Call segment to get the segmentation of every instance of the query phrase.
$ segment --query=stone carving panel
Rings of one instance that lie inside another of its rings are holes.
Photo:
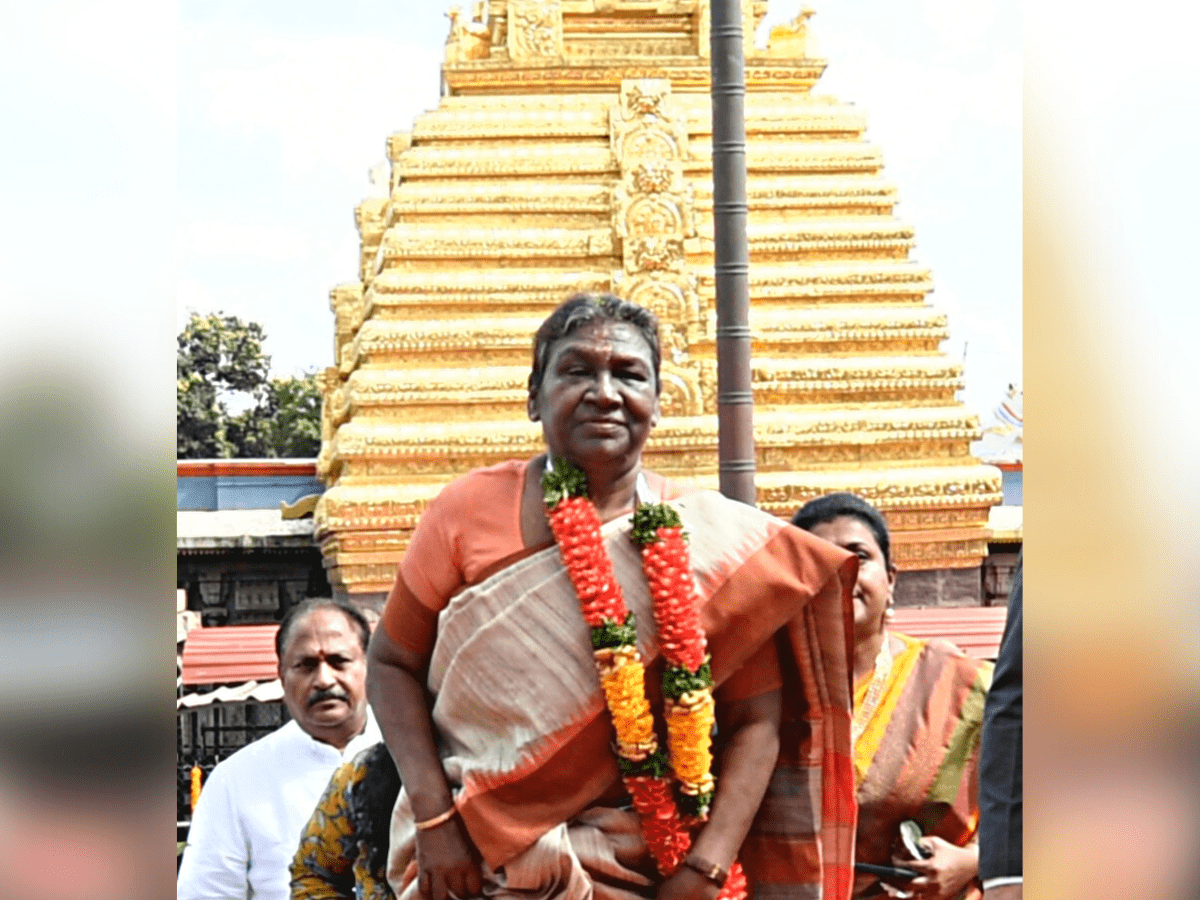
[[[661,235],[645,235],[626,240],[626,259],[632,262],[631,268],[635,271],[655,272],[664,271],[682,271],[684,261],[683,240]]]
[[[808,50],[808,21],[814,14],[814,10],[804,5],[790,22],[772,27],[770,31],[767,52],[770,57],[798,58],[806,57]]]
[[[695,275],[682,279],[663,280],[647,273],[640,273],[632,278],[623,280],[619,287],[621,294],[631,301],[650,309],[665,324],[681,324],[695,321],[699,315],[699,302]],[[664,344],[664,358],[668,358],[667,349]],[[681,349],[686,351],[686,345]]]
[[[664,361],[661,368],[662,388],[660,403],[662,415],[669,417],[701,415],[702,410],[702,401],[698,374],[695,368],[690,366],[678,366]]]
[[[685,231],[684,213],[679,204],[658,198],[659,197],[643,197],[632,200],[621,223],[624,230],[640,235],[671,236],[679,235]]]
[[[630,175],[637,191],[646,194],[653,194],[670,190],[679,190],[683,188],[676,185],[676,169],[668,164],[651,160],[634,166]]]
[[[563,35],[561,0],[509,0],[507,16],[508,22],[507,28],[508,48],[511,59],[515,61],[545,59],[557,59],[563,57]]]
[[[622,82],[617,105],[610,112],[611,144],[622,175],[613,193],[613,227],[621,245],[623,272],[613,280],[625,297],[654,311],[659,319],[665,359],[683,366],[687,361],[689,344],[698,335],[700,322],[695,276],[687,272],[685,242],[696,234],[694,192],[683,176],[683,161],[688,157],[687,113],[672,95],[668,79],[627,79]],[[681,409],[701,408],[698,375],[690,373],[689,389],[675,403]]]
[[[318,454],[317,473],[322,479],[327,479],[331,472],[334,435],[340,422],[336,410],[342,381],[337,366],[323,368],[316,381],[322,397],[321,414],[321,449]]]
[[[362,323],[364,300],[362,282],[339,285],[330,291],[330,308],[335,317],[335,338],[334,355],[335,363],[340,361],[344,352]]]
[[[686,111],[671,97],[671,85],[669,79],[626,79],[621,82],[619,106],[610,113],[613,152],[622,163],[622,169],[633,169],[641,162],[682,162],[688,155],[688,136]]]

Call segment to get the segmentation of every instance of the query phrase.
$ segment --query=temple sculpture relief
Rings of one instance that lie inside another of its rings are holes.
[[[790,22],[772,27],[769,33],[767,52],[771,56],[802,58],[809,52],[808,21],[814,14],[814,9],[804,6]]]
[[[508,0],[508,45],[510,57],[513,61],[536,59],[560,59],[563,55],[563,32],[562,9],[560,0]]]
[[[445,60],[447,64],[453,64],[468,60],[483,59],[490,57],[492,38],[492,32],[486,20],[486,6],[483,2],[475,4],[474,18],[464,21],[461,8],[453,5],[447,13],[450,24],[450,32],[446,41]]]

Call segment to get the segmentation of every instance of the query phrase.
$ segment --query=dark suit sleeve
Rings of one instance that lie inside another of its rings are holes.
[[[981,880],[1022,875],[1022,711],[1022,596],[1023,592],[1022,556],[1018,559],[1009,600],[1006,622],[991,688],[986,700],[980,762],[979,876]]]

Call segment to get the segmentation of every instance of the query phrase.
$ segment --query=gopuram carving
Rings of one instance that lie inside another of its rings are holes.
[[[510,58],[515,61],[538,59],[561,59],[563,55],[563,26],[561,0],[508,0],[508,14],[507,41]]]
[[[429,500],[452,478],[480,465],[534,455],[542,446],[539,428],[526,420],[525,398],[532,334],[545,315],[574,291],[614,291],[653,309],[663,323],[663,417],[646,450],[647,465],[671,477],[706,487],[717,486],[716,361],[707,0],[483,0],[466,13],[451,7],[440,105],[387,139],[391,196],[364,202],[355,210],[362,240],[359,279],[333,289],[335,365],[324,372],[323,446],[317,466],[328,487],[315,512],[315,527],[335,590],[374,603],[387,591],[409,536]],[[977,568],[986,552],[988,509],[1001,501],[1000,473],[969,455],[980,424],[956,399],[964,373],[939,350],[948,333],[946,317],[928,304],[931,272],[909,258],[917,233],[893,215],[898,190],[884,178],[882,153],[864,140],[865,121],[853,107],[812,92],[826,63],[809,55],[812,11],[800,6],[792,23],[774,28],[766,49],[755,49],[750,28],[762,21],[766,3],[747,0],[746,122],[758,501],[764,509],[788,518],[806,499],[833,490],[854,490],[882,507],[894,531],[894,557],[902,570]]]
[[[491,30],[483,19],[486,14],[486,1],[475,4],[475,15],[474,19],[463,21],[461,8],[453,5],[447,13],[450,24],[450,31],[446,43],[445,60],[447,64],[455,64],[466,60],[486,58],[490,56],[492,37]]]
[[[684,176],[684,163],[688,158],[686,111],[673,102],[669,79],[623,80],[617,106],[610,110],[610,142],[621,173],[612,198],[613,227],[621,242],[623,268],[612,274],[615,292],[652,310],[660,318],[663,355],[663,415],[689,416],[703,413],[698,366],[688,359],[688,347],[699,335],[704,323],[700,313],[696,275],[688,270],[686,260],[687,246],[695,244],[694,191]]]

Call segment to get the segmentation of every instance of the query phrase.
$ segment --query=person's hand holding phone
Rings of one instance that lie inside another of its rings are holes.
[[[917,876],[902,886],[902,891],[908,892],[909,896],[923,900],[951,900],[958,896],[978,871],[978,846],[973,844],[966,847],[958,847],[937,836],[920,838],[920,845],[933,853],[926,859],[914,859],[893,853],[893,865],[917,872]]]

